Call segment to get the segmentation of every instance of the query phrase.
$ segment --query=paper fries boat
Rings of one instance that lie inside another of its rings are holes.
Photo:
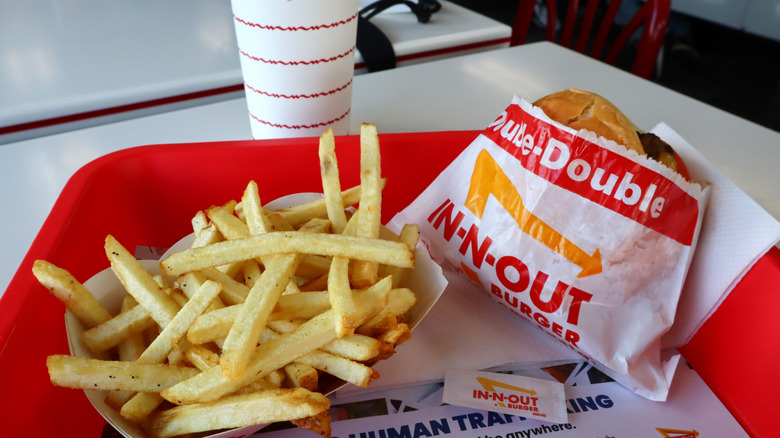
[[[440,266],[433,261],[423,245],[419,244],[416,250],[416,267],[408,273],[402,285],[411,289],[417,294],[418,300],[415,306],[411,311],[407,322],[412,329],[417,326],[443,293],[447,283]],[[109,267],[96,274],[83,284],[105,308],[117,314],[126,291]],[[120,416],[119,412],[106,403],[107,392],[85,390],[88,399],[105,420],[124,436],[130,438],[141,438],[147,436],[141,428]],[[75,356],[101,359],[105,357],[93,354],[82,340],[82,335],[85,330],[72,313],[66,311],[65,318],[66,330],[71,354]],[[282,208],[309,200],[318,194],[298,194],[285,197],[268,204],[268,208]],[[264,427],[264,425],[257,425],[218,432],[207,436],[224,438],[241,437],[247,436]],[[189,247],[194,237],[190,234],[172,246],[160,259],[165,259],[169,254]],[[160,274],[159,262],[155,260],[139,260],[145,269],[153,275]],[[327,389],[329,394],[345,384],[341,384],[336,387]]]

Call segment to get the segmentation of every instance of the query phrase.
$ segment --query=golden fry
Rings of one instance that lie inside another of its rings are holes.
[[[323,190],[326,207],[327,216],[331,222],[334,234],[341,234],[347,222],[344,206],[341,194],[341,188],[337,158],[335,154],[335,143],[333,131],[330,127],[327,131],[320,136],[319,145],[319,151],[320,167]]]
[[[255,285],[250,291],[246,300],[239,311],[223,345],[220,365],[224,376],[231,380],[237,380],[243,375],[263,329],[271,312],[287,284],[291,281],[300,258],[298,254],[282,254],[273,258]]]
[[[359,210],[360,214],[355,232],[356,236],[361,237],[378,238],[381,224],[381,203],[382,191],[381,164],[379,142],[375,125],[364,123],[361,127],[360,139],[361,153],[360,163],[361,171],[360,176],[362,189]],[[352,269],[351,282],[357,287],[365,287],[375,282],[377,278],[378,263],[372,261],[356,260]]]
[[[110,349],[129,339],[132,335],[141,333],[145,330],[156,325],[155,321],[151,317],[149,313],[141,306],[136,306],[127,311],[119,313],[116,317],[110,319],[84,332],[82,338],[93,353],[98,354]]]
[[[193,322],[209,305],[214,298],[218,295],[221,289],[221,284],[208,280],[199,289],[197,293],[187,302],[137,360],[140,363],[162,363],[174,347],[177,342],[182,338]]]
[[[38,281],[44,286],[56,297],[65,304],[66,308],[87,328],[94,327],[112,318],[110,313],[101,305],[97,301],[88,290],[67,271],[43,260],[36,260],[33,265],[32,271]]]
[[[108,259],[111,263],[111,267],[127,291],[149,314],[161,327],[166,326],[173,318],[180,308],[171,297],[167,295],[153,277],[143,267],[112,235],[106,237],[105,248]]]
[[[326,199],[322,198],[302,204],[286,209],[282,209],[277,211],[280,217],[292,226],[297,227],[307,222],[313,218],[327,217]],[[359,185],[342,191],[342,203],[345,208],[356,205],[360,201],[361,193],[361,189]]]
[[[272,225],[264,213],[260,199],[257,185],[255,181],[250,181],[245,190],[242,200],[243,210],[247,226],[250,235],[254,235],[272,231]]]
[[[330,407],[330,401],[324,395],[301,388],[287,388],[283,389],[271,389],[252,393],[229,396],[213,402],[195,405],[174,407],[155,416],[152,422],[152,434],[158,437],[167,437],[218,429],[242,427],[251,425],[293,420],[315,415],[325,411]]]
[[[114,361],[107,361],[63,355],[52,355],[47,358],[47,366],[51,380],[55,385],[72,388],[98,390],[124,390],[148,392],[159,392],[177,383],[184,381],[198,374],[198,370],[194,368],[176,366],[161,364],[141,364],[136,362]]]
[[[187,249],[173,254],[159,264],[164,275],[173,276],[209,267],[256,258],[267,255],[285,253],[295,253],[337,256],[410,268],[414,267],[414,252],[404,243],[362,237],[315,233],[293,232],[272,232],[254,236],[244,239],[219,242],[206,247]]]

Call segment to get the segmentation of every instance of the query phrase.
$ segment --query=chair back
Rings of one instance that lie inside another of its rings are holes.
[[[579,0],[568,0],[567,10],[559,33],[557,29],[557,0],[545,0],[547,8],[545,40],[556,42],[561,45],[605,62],[614,65],[633,34],[642,26],[642,32],[631,69],[632,73],[647,79],[651,79],[663,43],[670,12],[671,0],[646,0],[624,28],[612,40],[614,20],[623,0],[609,0],[598,27],[593,27],[601,0],[588,0],[583,14],[579,14]],[[520,0],[514,22],[510,46],[524,44],[532,21],[536,0]],[[612,41],[605,55],[608,39]],[[578,28],[576,39],[574,41],[575,28]],[[590,43],[590,51],[586,52]]]

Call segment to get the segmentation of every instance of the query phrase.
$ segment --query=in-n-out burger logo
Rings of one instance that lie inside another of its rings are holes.
[[[486,400],[493,401],[498,406],[505,408],[516,410],[524,415],[532,415],[544,417],[546,414],[540,412],[538,404],[539,399],[535,390],[510,385],[502,382],[481,377],[475,378],[485,390],[474,389],[471,397],[475,400]],[[496,388],[508,390],[506,392],[502,392]]]
[[[695,199],[665,177],[627,158],[570,133],[553,124],[541,120],[524,111],[519,105],[511,105],[482,133],[514,156],[524,168],[562,188],[566,189],[659,232],[685,245],[691,245],[698,215],[698,205]]]
[[[440,231],[444,239],[450,242],[454,239],[461,239],[458,251],[463,257],[460,267],[474,282],[483,285],[476,270],[494,270],[497,283],[491,283],[487,289],[504,305],[515,313],[532,321],[570,347],[577,350],[581,335],[575,330],[579,323],[579,314],[582,303],[589,302],[594,295],[558,279],[551,279],[549,274],[539,270],[534,272],[524,261],[512,254],[499,254],[492,248],[493,240],[487,236],[479,240],[479,225],[466,221],[467,214],[459,210],[451,200],[447,199],[430,214],[427,220],[433,228]],[[532,226],[537,230],[534,237],[547,241],[555,251],[560,251],[574,263],[582,262],[580,274],[588,271],[590,276],[595,268],[601,270],[600,258],[594,262],[583,252],[544,223],[540,221]],[[509,213],[519,220],[527,220],[529,215],[524,211],[513,207]],[[504,191],[510,195],[507,199],[498,200],[504,205],[521,205],[511,191]],[[556,246],[549,235],[561,237]],[[584,254],[587,260],[580,261],[576,258]],[[554,316],[562,309],[561,316]]]

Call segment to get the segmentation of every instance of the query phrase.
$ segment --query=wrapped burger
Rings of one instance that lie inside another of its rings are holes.
[[[390,222],[419,222],[423,237],[436,261],[451,264],[498,302],[585,357],[605,373],[643,397],[665,401],[679,354],[661,354],[661,336],[671,327],[685,276],[694,252],[709,190],[689,180],[684,164],[663,140],[637,130],[624,114],[600,96],[578,90],[566,90],[531,103],[518,98],[465,149],[419,197]]]

